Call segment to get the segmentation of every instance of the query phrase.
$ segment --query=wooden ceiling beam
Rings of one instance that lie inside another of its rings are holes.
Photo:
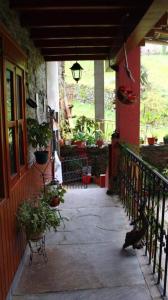
[[[35,40],[36,39],[50,39],[63,38],[70,39],[81,38],[79,39],[88,38],[100,38],[98,39],[105,38],[111,38],[115,37],[115,39],[120,39],[121,37],[121,32],[116,38],[116,27],[112,26],[110,26],[105,28],[103,27],[91,27],[86,30],[87,29],[82,27],[76,28],[65,27],[53,28],[32,28],[30,32],[31,34],[31,38]]]
[[[105,60],[107,57],[107,55],[96,54],[90,55],[92,54],[86,54],[82,55],[63,55],[57,56],[59,55],[55,56],[44,56],[44,59],[47,61],[68,61],[85,60]]]
[[[98,27],[119,27],[122,25],[123,19],[125,16],[126,12],[123,12],[123,10],[121,10],[116,13],[112,13],[109,11],[103,12],[105,13],[99,12],[93,14],[90,10],[88,13],[81,12],[83,13],[67,13],[66,11],[61,14],[58,12],[51,11],[48,13],[42,11],[40,12],[23,13],[21,16],[21,21],[24,26],[29,26],[30,28],[35,27],[70,27],[89,27],[93,26]],[[133,26],[131,24],[137,23],[137,21],[138,15],[134,13],[133,15],[130,15],[130,22],[129,26]]]
[[[37,48],[54,48],[67,47],[71,48],[76,47],[94,47],[92,46],[103,47],[108,46],[110,47],[114,45],[116,46],[118,45],[119,47],[120,43],[120,40],[116,41],[113,39],[105,39],[101,38],[103,39],[61,39],[43,40],[35,40],[34,43]]]
[[[50,56],[62,55],[71,54],[69,55],[75,54],[79,55],[88,54],[99,54],[106,55],[109,51],[110,50],[109,47],[104,47],[100,48],[94,47],[88,47],[84,48],[51,48],[45,49],[47,48],[42,48],[41,51],[42,55],[45,56],[49,55]]]
[[[11,8],[21,11],[45,10],[64,10],[62,11],[68,10],[70,11],[86,9],[91,10],[101,10],[111,9],[113,10],[129,8],[135,8],[140,7],[138,8],[144,7],[144,3],[140,1],[128,0],[101,0],[103,1],[97,0],[70,0],[72,1],[66,0],[57,1],[53,0],[35,0],[37,1],[31,0],[11,0]],[[150,0],[146,1],[148,3],[149,1]]]
[[[165,13],[168,9],[168,1],[166,0],[153,0],[153,1],[149,8],[139,23],[128,37],[126,45],[127,51],[129,51],[140,44],[141,41],[152,28],[155,27],[155,24],[158,24],[160,19]],[[114,63],[118,63],[120,61],[124,58],[124,51],[122,47],[117,54],[113,59]]]

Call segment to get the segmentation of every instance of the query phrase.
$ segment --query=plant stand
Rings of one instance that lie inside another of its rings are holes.
[[[40,239],[36,240],[28,240],[29,249],[30,249],[29,265],[33,264],[32,263],[34,254],[37,254],[43,257],[45,264],[48,260],[47,255],[45,248],[45,235],[43,235]]]

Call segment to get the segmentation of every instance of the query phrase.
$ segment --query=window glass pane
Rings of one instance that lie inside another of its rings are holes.
[[[23,126],[19,125],[19,159],[20,165],[24,165],[24,152],[23,137],[23,132],[22,127]]]
[[[22,119],[22,85],[21,76],[17,75],[16,78],[16,93],[17,109],[17,119]]]
[[[8,131],[9,147],[10,164],[10,168],[11,174],[12,175],[16,173],[16,161],[15,150],[16,152],[15,147],[15,132],[14,128],[9,128]]]
[[[6,72],[6,92],[7,108],[7,117],[8,121],[10,121],[14,120],[14,99],[13,82],[13,72],[7,69]]]

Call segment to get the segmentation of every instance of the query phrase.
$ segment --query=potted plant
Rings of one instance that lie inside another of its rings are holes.
[[[139,142],[140,140],[140,144],[144,144],[144,138],[142,137],[140,137]]]
[[[60,203],[64,203],[64,195],[66,192],[66,191],[62,186],[60,183],[59,185],[55,187],[56,186],[48,186],[42,196],[41,201],[47,203],[49,206],[54,207],[58,206]]]
[[[28,118],[27,121],[28,135],[28,139],[29,143],[37,150],[34,153],[36,160],[36,162],[40,164],[44,164],[47,162],[48,158],[48,151],[46,151],[46,149],[50,140],[52,136],[52,132],[50,128],[49,123],[45,122],[44,122],[40,124],[38,122],[36,119]]]
[[[57,230],[57,228],[60,224],[60,218],[57,212],[50,210],[49,206],[44,202],[38,200],[28,201],[26,201],[20,204],[20,205],[17,212],[17,219],[19,227],[25,232],[27,241],[28,240],[37,240],[41,238],[44,234],[46,230],[51,230],[49,229],[54,228],[54,230]]]
[[[168,134],[163,137],[164,144],[168,144]]]
[[[86,145],[86,134],[83,132],[77,131],[79,132],[75,132],[73,136],[73,145],[74,143],[77,147],[84,148]]]
[[[99,148],[100,147],[104,144],[103,136],[104,137],[102,130],[98,129],[96,130],[95,131],[95,136],[96,144]]]

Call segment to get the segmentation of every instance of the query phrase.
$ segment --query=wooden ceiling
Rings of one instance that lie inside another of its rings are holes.
[[[84,60],[91,60],[116,58],[122,49],[123,41],[135,33],[136,29],[141,24],[138,35],[138,40],[135,38],[137,44],[141,41],[144,36],[160,18],[163,13],[163,7],[162,3],[168,2],[168,0],[144,0],[92,0],[11,0],[10,3],[11,8],[16,10],[19,14],[22,25],[29,28],[31,37],[33,39],[35,46],[39,48],[46,61]],[[158,4],[160,11],[156,10]]]

